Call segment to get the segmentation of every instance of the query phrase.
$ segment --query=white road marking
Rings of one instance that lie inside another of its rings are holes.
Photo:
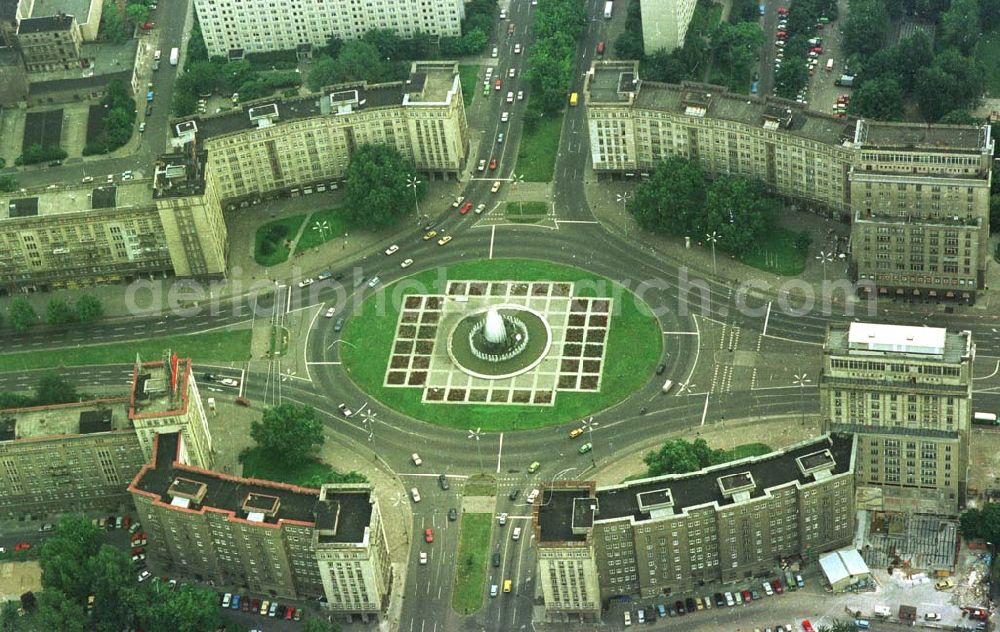
[[[769,322],[769,318],[771,310],[772,305],[772,301],[768,301],[767,310],[765,318],[762,335],[766,335]]]
[[[698,332],[678,331],[663,331],[662,333],[665,335],[695,335],[695,336],[699,335]]]
[[[343,364],[339,361],[306,361],[307,368],[309,365],[339,365]]]
[[[500,437],[498,453],[497,462],[497,470],[496,468],[497,473],[500,473],[501,467],[501,462],[503,443],[503,439],[504,435],[501,431]]]
[[[998,361],[992,373],[986,376],[980,377],[974,377],[973,380],[979,380],[988,379],[996,375],[1000,369],[1000,361]]]
[[[491,229],[491,234],[489,250],[489,259],[493,260],[493,253],[495,234],[495,230],[496,226],[494,225]]]
[[[705,397],[705,402],[700,426],[701,425],[704,426],[706,420],[709,401],[710,394],[706,392]]]

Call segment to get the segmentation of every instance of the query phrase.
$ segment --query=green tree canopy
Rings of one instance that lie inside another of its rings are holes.
[[[76,315],[74,310],[65,299],[54,297],[47,302],[45,320],[47,324],[54,325],[70,323],[75,319]]]
[[[76,402],[80,400],[80,396],[77,391],[75,386],[54,372],[47,372],[41,376],[35,388],[35,405],[48,405],[64,403]]]
[[[356,225],[379,229],[393,225],[413,208],[413,195],[407,184],[407,177],[416,173],[415,167],[394,148],[386,145],[373,144],[360,146],[352,155],[345,174],[345,196],[351,220]]]
[[[695,236],[699,234],[703,223],[702,211],[705,195],[705,178],[700,166],[695,162],[679,157],[670,157],[659,164],[653,173],[636,188],[634,197],[627,208],[644,229],[679,236]]]
[[[898,82],[892,79],[877,78],[865,81],[859,88],[854,91],[848,111],[855,116],[890,121],[902,119],[903,110],[903,94]]]
[[[89,561],[98,551],[100,546],[97,528],[87,519],[78,515],[64,517],[60,522],[57,529],[42,545],[39,563],[42,571],[42,584],[46,591],[60,591],[77,604],[85,604],[90,591],[92,577]],[[57,626],[51,629],[62,629]]]
[[[75,306],[77,319],[83,323],[93,322],[102,318],[104,314],[104,310],[102,302],[95,296],[88,294],[84,294],[77,299]]]
[[[720,22],[714,31],[712,37],[715,58],[714,62],[726,78],[726,85],[732,89],[742,89],[756,66],[759,50],[764,42],[764,35],[759,25],[754,22],[744,22],[734,25],[727,22]]]
[[[150,587],[143,592],[137,608],[137,614],[144,630],[148,632],[201,632],[218,629],[222,622],[218,606],[218,597],[214,591],[189,585],[185,585],[174,590],[161,590],[154,593]]]
[[[965,56],[972,53],[981,33],[981,25],[979,0],[953,0],[950,7],[941,17],[941,35],[943,44],[957,47]]]
[[[301,406],[291,403],[283,403],[276,407],[266,409],[260,421],[254,421],[251,425],[251,436],[268,455],[280,455],[284,459],[295,461],[303,459],[324,443],[322,423],[311,406]]]
[[[0,192],[11,192],[15,191],[18,187],[16,177],[13,175],[0,175]]]
[[[28,630],[57,630],[61,632],[86,632],[86,617],[83,605],[71,598],[71,596],[54,589],[46,589],[38,595],[38,608],[30,618]]]
[[[763,238],[770,225],[770,217],[766,199],[759,183],[742,177],[734,176],[722,176],[715,180],[710,186],[705,199],[704,211],[706,232],[716,232],[718,236],[718,244],[721,249],[734,254],[739,255],[752,251]]]
[[[315,92],[320,91],[323,87],[337,83],[337,65],[334,58],[325,56],[315,59],[307,76],[306,84],[309,89]]]
[[[12,327],[18,332],[23,332],[38,323],[38,317],[34,309],[28,301],[23,297],[15,297],[11,302],[9,308],[9,320]]]
[[[712,465],[717,457],[704,439],[699,438],[692,442],[682,439],[667,440],[657,450],[648,452],[643,459],[647,467],[647,475],[651,477],[667,474],[681,474],[695,471]]]
[[[988,502],[981,509],[973,508],[968,509],[960,515],[960,531],[963,537],[967,539],[979,538],[983,540],[1000,544],[1000,507],[1000,503]]]
[[[850,11],[841,28],[842,44],[849,55],[858,54],[864,56],[872,55],[884,46],[891,26],[888,13],[885,4],[880,0],[851,0],[850,5]]]
[[[197,95],[209,94],[215,91],[222,79],[222,69],[218,64],[205,60],[201,60],[189,64],[183,77],[190,82],[190,89]]]
[[[90,592],[95,598],[91,621],[99,632],[117,632],[129,628],[133,622],[138,588],[135,581],[135,571],[131,560],[126,552],[105,544],[98,551],[96,555],[88,560],[88,572],[92,580]]]

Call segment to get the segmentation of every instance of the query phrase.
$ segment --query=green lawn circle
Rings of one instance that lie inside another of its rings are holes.
[[[621,401],[644,384],[652,375],[662,355],[662,334],[660,325],[645,303],[622,286],[584,269],[536,260],[515,259],[464,262],[421,272],[385,285],[363,302],[360,309],[347,322],[342,334],[341,357],[343,369],[356,385],[385,406],[417,419],[448,427],[463,429],[474,426],[487,431],[508,431],[556,425],[600,411]],[[554,406],[459,404],[427,404],[421,401],[422,388],[388,388],[383,385],[403,296],[410,294],[442,294],[448,280],[473,280],[566,281],[576,283],[574,297],[613,297],[614,305],[600,393],[557,392]]]

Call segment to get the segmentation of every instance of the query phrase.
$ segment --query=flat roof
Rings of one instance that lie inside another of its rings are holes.
[[[635,82],[637,75],[637,64],[633,62],[595,62],[592,66],[586,86],[589,102],[606,103],[623,103],[629,100],[629,92],[634,92],[638,86]]]
[[[132,429],[132,425],[127,414],[125,398],[108,398],[92,401],[14,409],[0,410],[0,419],[4,420],[5,430],[0,433],[0,441],[10,441],[91,434]]]
[[[966,125],[927,125],[871,121],[866,119],[863,123],[861,142],[863,148],[892,150],[897,149],[952,150],[981,152],[986,149],[986,143],[989,137],[985,130],[981,127]]]
[[[34,94],[92,87],[104,87],[111,79],[119,79],[125,83],[127,91],[131,92],[131,81],[134,63],[140,40],[132,39],[120,44],[115,44],[104,42],[94,43],[90,42],[82,44],[80,48],[80,57],[90,61],[88,68],[82,68],[77,64],[68,69],[62,69],[33,73],[29,93]]]
[[[152,205],[152,191],[147,182],[131,181],[108,186],[93,183],[89,184],[74,183],[67,185],[59,185],[53,189],[36,189],[25,192],[0,195],[0,221],[22,217],[53,216],[99,210],[115,209],[144,208]]]
[[[32,17],[52,16],[61,13],[76,17],[78,23],[85,24],[88,16],[91,4],[91,0],[35,0],[32,7],[31,12]]]
[[[318,535],[318,543],[362,543],[365,538],[365,532],[370,524],[372,512],[371,493],[370,489],[346,490],[333,491],[327,486],[320,495],[322,499],[316,506],[316,526],[321,530]]]
[[[818,480],[812,472],[801,470],[798,459],[805,457],[815,466],[821,465],[815,459],[816,452],[828,451],[831,459],[830,476],[850,472],[854,442],[853,435],[833,434],[823,436],[792,446],[785,450],[749,458],[687,474],[671,475],[639,480],[620,485],[595,489],[596,509],[594,523],[631,517],[638,522],[670,515],[679,515],[689,508],[714,503],[721,507],[764,496],[769,490],[795,482],[805,485]],[[544,487],[537,515],[537,524],[542,542],[579,542],[586,539],[586,531],[579,529],[574,532],[572,520],[579,499],[590,497],[587,482],[559,482],[557,487]],[[753,485],[741,488],[735,499],[721,489],[720,480],[750,482],[752,476]],[[672,503],[665,502],[648,506],[640,502],[656,495],[666,498],[666,490]]]
[[[848,346],[852,349],[884,351],[900,353],[914,353],[940,355],[944,353],[947,332],[946,328],[909,326],[872,323],[852,322],[849,328]]]
[[[244,511],[244,504],[251,494],[276,497],[280,504],[277,514],[263,517],[264,524],[276,524],[282,520],[292,520],[311,524],[315,521],[314,510],[319,498],[319,490],[302,488],[276,483],[227,476],[220,473],[195,468],[176,462],[180,442],[178,433],[156,434],[153,463],[143,467],[132,484],[132,488],[157,496],[162,503],[170,505],[174,497],[169,492],[177,479],[182,479],[182,485],[199,487],[204,486],[205,493],[200,504],[193,502],[186,508],[196,511],[212,508],[232,513],[235,518],[247,520],[248,512]]]
[[[928,327],[920,327],[854,322],[850,323],[836,323],[828,325],[824,350],[828,353],[870,356],[900,356],[909,355],[954,364],[959,363],[972,354],[971,332]]]
[[[18,26],[18,34],[27,34],[68,30],[71,27],[74,17],[70,15],[52,15],[54,16],[32,17],[21,20]]]

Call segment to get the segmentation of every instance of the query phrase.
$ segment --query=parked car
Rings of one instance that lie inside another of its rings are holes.
[[[448,512],[448,520],[451,521],[456,521],[458,517],[458,514],[456,509],[454,508],[450,508]]]
[[[345,418],[351,417],[354,413],[344,402],[338,405],[338,410],[342,413]]]
[[[418,453],[413,453],[411,456],[411,460],[415,466],[421,466],[422,464],[422,460]]]
[[[438,482],[441,489],[447,491],[450,487],[447,477],[443,472],[438,478]]]
[[[384,251],[387,256],[393,254],[399,250],[399,246],[395,244],[393,244],[388,248]]]

